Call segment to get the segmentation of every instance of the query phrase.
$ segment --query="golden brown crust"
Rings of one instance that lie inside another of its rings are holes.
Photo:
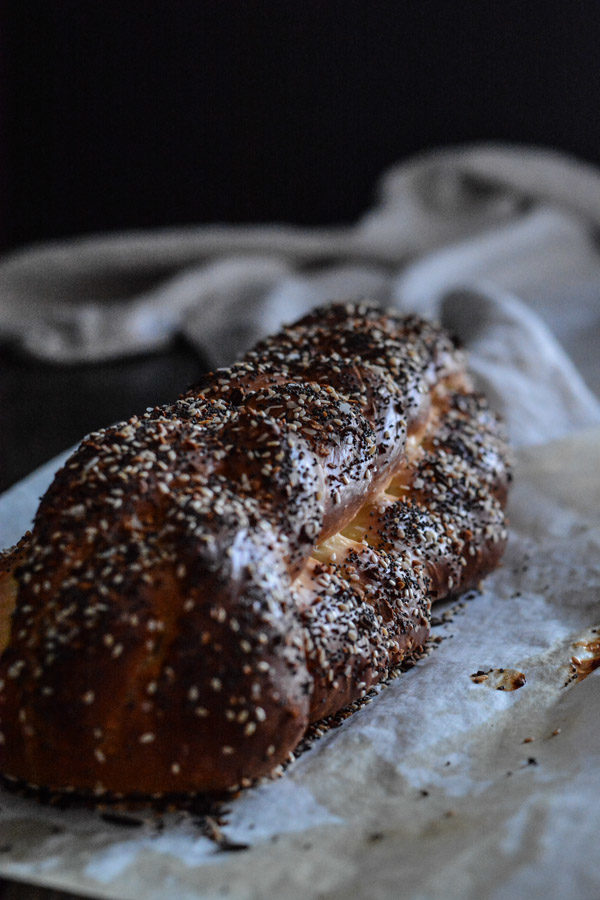
[[[496,565],[505,542],[503,507],[508,479],[505,444],[498,422],[468,383],[462,355],[442,331],[416,318],[400,318],[372,307],[336,305],[312,314],[255,348],[240,364],[211,374],[174,404],[89,436],[58,474],[39,507],[30,547],[15,573],[19,594],[10,643],[0,662],[1,770],[7,775],[60,790],[153,794],[224,790],[273,771],[298,743],[308,724],[357,699],[427,639],[431,600],[465,589]]]

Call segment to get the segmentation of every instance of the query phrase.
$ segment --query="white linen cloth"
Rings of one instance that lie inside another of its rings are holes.
[[[375,205],[357,224],[346,228],[300,229],[288,226],[248,227],[195,227],[82,238],[19,250],[0,262],[0,333],[12,335],[36,356],[59,361],[98,359],[163,346],[174,332],[182,329],[216,364],[227,362],[255,339],[314,304],[339,296],[351,299],[364,296],[429,313],[436,311],[440,295],[452,286],[490,284],[513,293],[533,306],[551,326],[594,389],[600,386],[600,360],[590,337],[600,327],[600,175],[592,167],[547,150],[507,146],[484,145],[428,152],[390,170],[381,180]]]
[[[568,685],[571,657],[591,654],[600,629],[600,478],[600,404],[592,389],[600,392],[600,253],[596,241],[600,219],[600,175],[588,167],[543,150],[486,146],[432,152],[395,168],[382,179],[377,206],[353,227],[337,229],[207,228],[81,240],[19,252],[0,264],[0,328],[35,354],[60,361],[94,359],[161,346],[180,329],[216,364],[228,363],[257,337],[326,300],[372,298],[385,304],[438,316],[468,347],[473,371],[495,406],[504,413],[516,451],[516,475],[509,506],[510,540],[504,565],[485,581],[484,590],[436,632],[444,639],[434,652],[301,757],[280,780],[246,792],[232,804],[227,834],[251,845],[242,854],[221,854],[189,821],[167,816],[165,828],[125,832],[92,812],[54,811],[4,793],[0,803],[0,874],[105,897],[293,897],[528,898],[600,897],[600,806],[600,670]],[[57,464],[56,460],[0,497],[0,541],[6,545],[21,536]],[[492,667],[515,668],[526,673],[527,684],[515,692],[499,692],[469,679],[472,672]]]

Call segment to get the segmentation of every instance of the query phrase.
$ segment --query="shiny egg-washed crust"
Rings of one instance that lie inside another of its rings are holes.
[[[469,588],[498,563],[506,538],[503,513],[508,478],[505,442],[498,421],[469,383],[462,354],[441,330],[415,317],[402,318],[370,306],[339,305],[318,310],[259,345],[233,367],[211,373],[177,402],[88,436],[59,472],[41,502],[31,538],[9,578],[18,591],[8,645],[0,661],[0,769],[6,776],[60,791],[145,795],[222,792],[278,770],[310,725],[357,699],[427,641],[431,601]]]

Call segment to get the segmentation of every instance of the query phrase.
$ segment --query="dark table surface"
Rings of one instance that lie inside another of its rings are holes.
[[[34,886],[19,882],[0,879],[0,900],[84,900],[78,895],[57,890]]]
[[[85,434],[98,428],[143,412],[147,407],[172,401],[209,366],[184,340],[177,340],[167,352],[98,364],[61,367],[42,363],[26,358],[13,348],[0,345],[0,493],[53,456],[78,443]]]

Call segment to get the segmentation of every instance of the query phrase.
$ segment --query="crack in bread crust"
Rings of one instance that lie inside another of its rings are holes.
[[[428,636],[431,602],[451,594],[468,590],[499,561],[506,539],[503,511],[505,488],[498,476],[503,469],[504,443],[483,399],[468,391],[469,383],[453,378],[452,387],[444,381],[434,392],[428,417],[408,438],[404,458],[386,485],[370,497],[341,530],[315,548],[297,588],[298,605],[302,609],[308,636],[307,656],[314,685],[310,716],[313,723],[364,696],[372,685],[386,678],[407,656],[423,646]],[[331,632],[335,633],[336,651],[331,653]],[[367,604],[373,615],[363,616]]]
[[[4,580],[19,589],[8,645],[0,661],[1,772],[55,790],[150,795],[231,789],[278,770],[313,722],[353,702],[426,642],[432,600],[469,588],[498,563],[506,538],[503,511],[508,475],[503,429],[465,376],[463,355],[440,329],[414,317],[402,318],[370,306],[335,305],[317,311],[263,342],[233,367],[211,373],[177,402],[90,435],[64,466],[42,500],[27,550]]]

